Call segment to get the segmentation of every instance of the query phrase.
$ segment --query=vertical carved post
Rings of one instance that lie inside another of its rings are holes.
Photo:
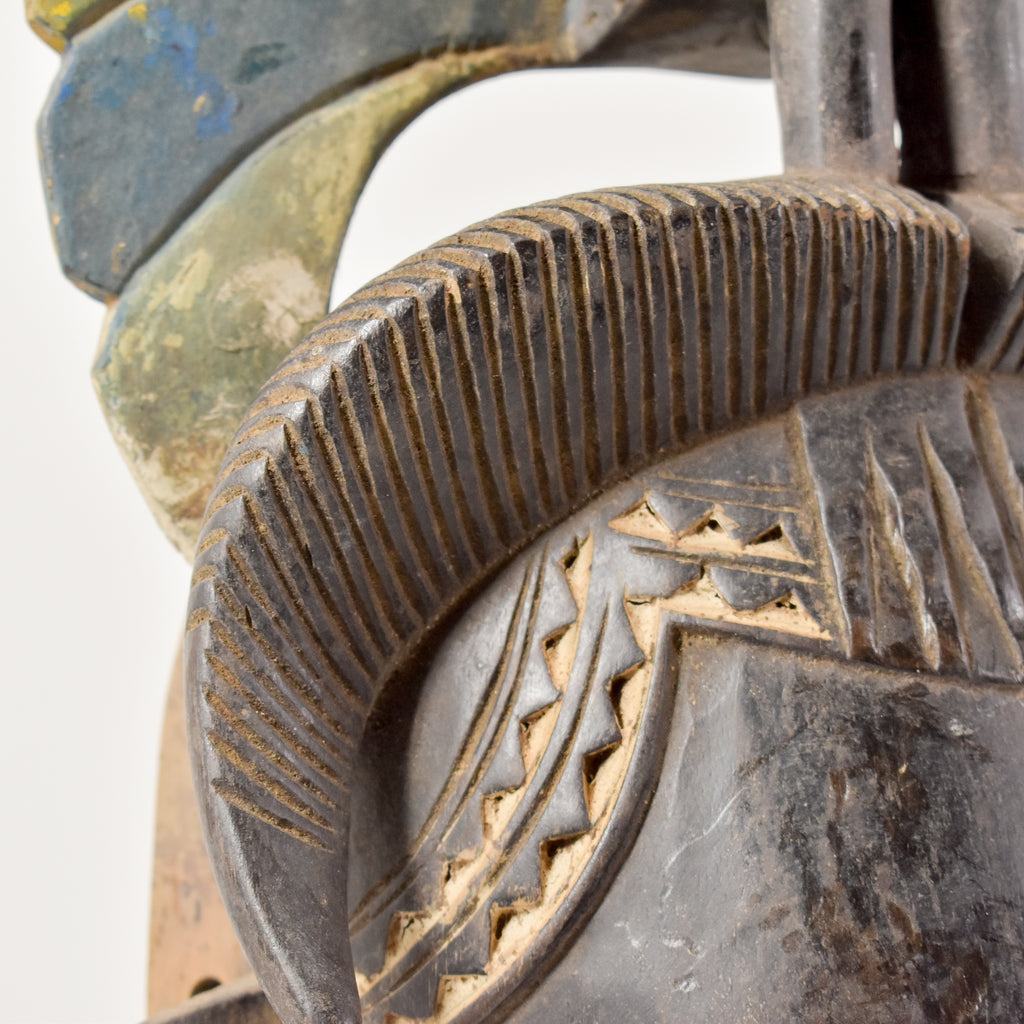
[[[769,7],[772,71],[778,95],[787,170],[794,172],[896,180],[899,165],[894,135],[895,115],[890,18],[891,0],[771,0]]]
[[[1008,191],[1024,188],[1024,0],[771,0],[771,44],[789,174],[771,182],[608,189],[510,211],[444,240],[363,288],[290,351],[243,417],[218,473],[198,538],[186,640],[187,720],[201,816],[218,882],[248,957],[283,1024],[547,1024],[552,1021],[1019,1022],[1024,1016],[1024,496],[1024,207]],[[515,60],[576,58],[627,11],[605,1],[564,7],[470,6],[444,45],[475,40],[468,11],[525,50]],[[329,119],[296,122],[301,170],[338,127],[386,96],[376,83]],[[190,226],[154,255],[159,280],[199,238],[223,240],[218,202],[201,204]],[[218,199],[270,189],[283,151],[265,149],[243,164]],[[437,89],[512,65],[505,48],[463,68],[463,54],[431,58]],[[251,991],[193,1009],[208,1024],[223,1010],[256,1020],[271,1013]],[[145,4],[111,14],[104,29],[144,49]],[[383,54],[416,55],[397,16],[382,26]],[[110,318],[130,354],[141,352],[131,305]],[[179,110],[190,146],[193,115],[230,99],[214,90]],[[165,209],[132,259],[143,262],[173,212]],[[101,259],[102,281],[113,290],[132,269]],[[387,79],[415,87],[426,61]],[[310,50],[336,57],[309,21]],[[199,522],[194,490],[188,491],[187,529]],[[261,139],[273,102],[249,128]],[[441,7],[417,31],[437,34]]]

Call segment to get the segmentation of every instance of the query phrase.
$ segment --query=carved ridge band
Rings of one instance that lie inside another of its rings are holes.
[[[410,658],[470,593],[526,543],[615,481],[716,431],[786,408],[804,395],[877,377],[951,365],[966,277],[967,239],[956,218],[905,189],[779,180],[709,188],[655,187],[589,194],[511,212],[440,243],[371,283],[316,329],[266,385],[227,455],[200,540],[189,615],[187,669],[194,765],[216,872],[254,967],[284,1022],[360,1019],[346,932],[347,776],[368,712],[385,681],[410,668]],[[333,978],[329,991],[312,985]]]

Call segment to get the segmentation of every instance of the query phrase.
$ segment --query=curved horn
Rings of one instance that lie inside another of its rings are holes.
[[[640,1],[570,0],[539,4],[532,0],[390,0],[367,5],[321,0],[285,5],[273,0],[173,0],[159,4],[87,0],[58,4],[32,0],[28,13],[34,25],[57,44],[73,36],[39,125],[40,152],[54,235],[65,274],[84,289],[113,304],[93,375],[114,435],[162,527],[190,558],[220,456],[263,380],[327,311],[330,287],[350,213],[371,170],[390,141],[418,114],[451,91],[474,81],[519,68],[575,63],[636,9]]]
[[[422,672],[423,652],[462,603],[515,552],[609,484],[718,430],[783,409],[811,392],[890,374],[950,365],[965,279],[967,241],[956,219],[908,190],[779,180],[710,188],[655,187],[589,194],[510,212],[440,243],[371,283],[315,330],[267,383],[228,453],[203,526],[191,595],[186,667],[193,762],[216,873],[249,958],[284,1023],[360,1020],[347,925],[348,787],[367,716],[386,682]]]

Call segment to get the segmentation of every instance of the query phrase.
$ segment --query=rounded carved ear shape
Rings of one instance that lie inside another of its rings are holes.
[[[950,365],[966,273],[966,237],[954,217],[905,189],[779,179],[706,188],[654,187],[589,194],[513,211],[440,243],[371,283],[320,325],[268,381],[227,453],[200,538],[189,611],[186,666],[191,750],[205,828],[218,880],[250,961],[284,1024],[362,1019],[350,934],[376,934],[381,952],[361,979],[366,1019],[493,1019],[525,980],[559,954],[582,911],[572,906],[540,922],[486,977],[439,1001],[443,961],[430,958],[431,937],[479,928],[494,950],[500,946],[504,905],[434,903],[435,916],[390,914],[386,876],[373,881],[373,830],[359,829],[360,901],[349,908],[350,811],[368,716],[394,714],[393,743],[415,746],[415,726],[402,711],[418,699],[431,656],[461,668],[422,692],[465,686],[473,706],[508,676],[497,667],[533,649],[524,632],[544,593],[552,593],[554,633],[532,635],[555,682],[589,569],[585,534],[503,584],[514,592],[489,632],[472,625],[492,607],[469,603],[512,556],[607,488],[721,430],[785,410],[803,396],[841,385]],[[642,658],[624,641],[610,661],[573,660],[572,679],[627,679]],[[561,726],[540,714],[517,737],[527,768],[532,735],[547,748]],[[518,833],[552,868],[560,851],[536,820]],[[639,775],[624,785],[608,835],[635,827],[629,787],[651,784]],[[602,651],[600,602],[581,617],[576,640]],[[480,656],[458,658],[440,643],[462,609],[465,640]],[[532,805],[528,801],[503,810],[490,801],[492,835]],[[564,740],[581,760],[595,752],[599,731]],[[616,861],[595,842],[580,862],[606,869]],[[468,858],[447,864],[445,882],[479,868]],[[605,721],[623,732],[622,701],[604,708]],[[530,861],[498,852],[489,871]],[[569,886],[600,884],[573,867]],[[399,817],[408,794],[390,794]],[[542,563],[558,580],[538,583]],[[385,979],[378,972],[401,961],[404,966]],[[466,800],[484,796],[469,779]]]

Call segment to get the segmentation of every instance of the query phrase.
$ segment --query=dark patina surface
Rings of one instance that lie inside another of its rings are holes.
[[[203,827],[226,906],[260,982],[197,978],[193,997],[164,1019],[180,1024],[474,1021],[1018,1022],[1024,1015],[1021,704],[1024,675],[1024,213],[1024,3],[1016,0],[786,0],[751,2],[513,2],[395,0],[363,10],[339,3],[31,1],[32,23],[67,54],[40,128],[55,234],[69,276],[113,303],[94,373],[115,434],[166,532],[196,558],[186,640],[187,718]],[[782,117],[788,176],[770,182],[612,189],[513,210],[444,240],[371,283],[317,327],[352,204],[383,147],[415,114],[454,88],[511,69],[549,64],[632,62],[763,75],[768,42]],[[222,973],[238,973],[238,951],[217,938]],[[204,893],[205,867],[183,869]],[[183,811],[182,847],[196,851]]]

